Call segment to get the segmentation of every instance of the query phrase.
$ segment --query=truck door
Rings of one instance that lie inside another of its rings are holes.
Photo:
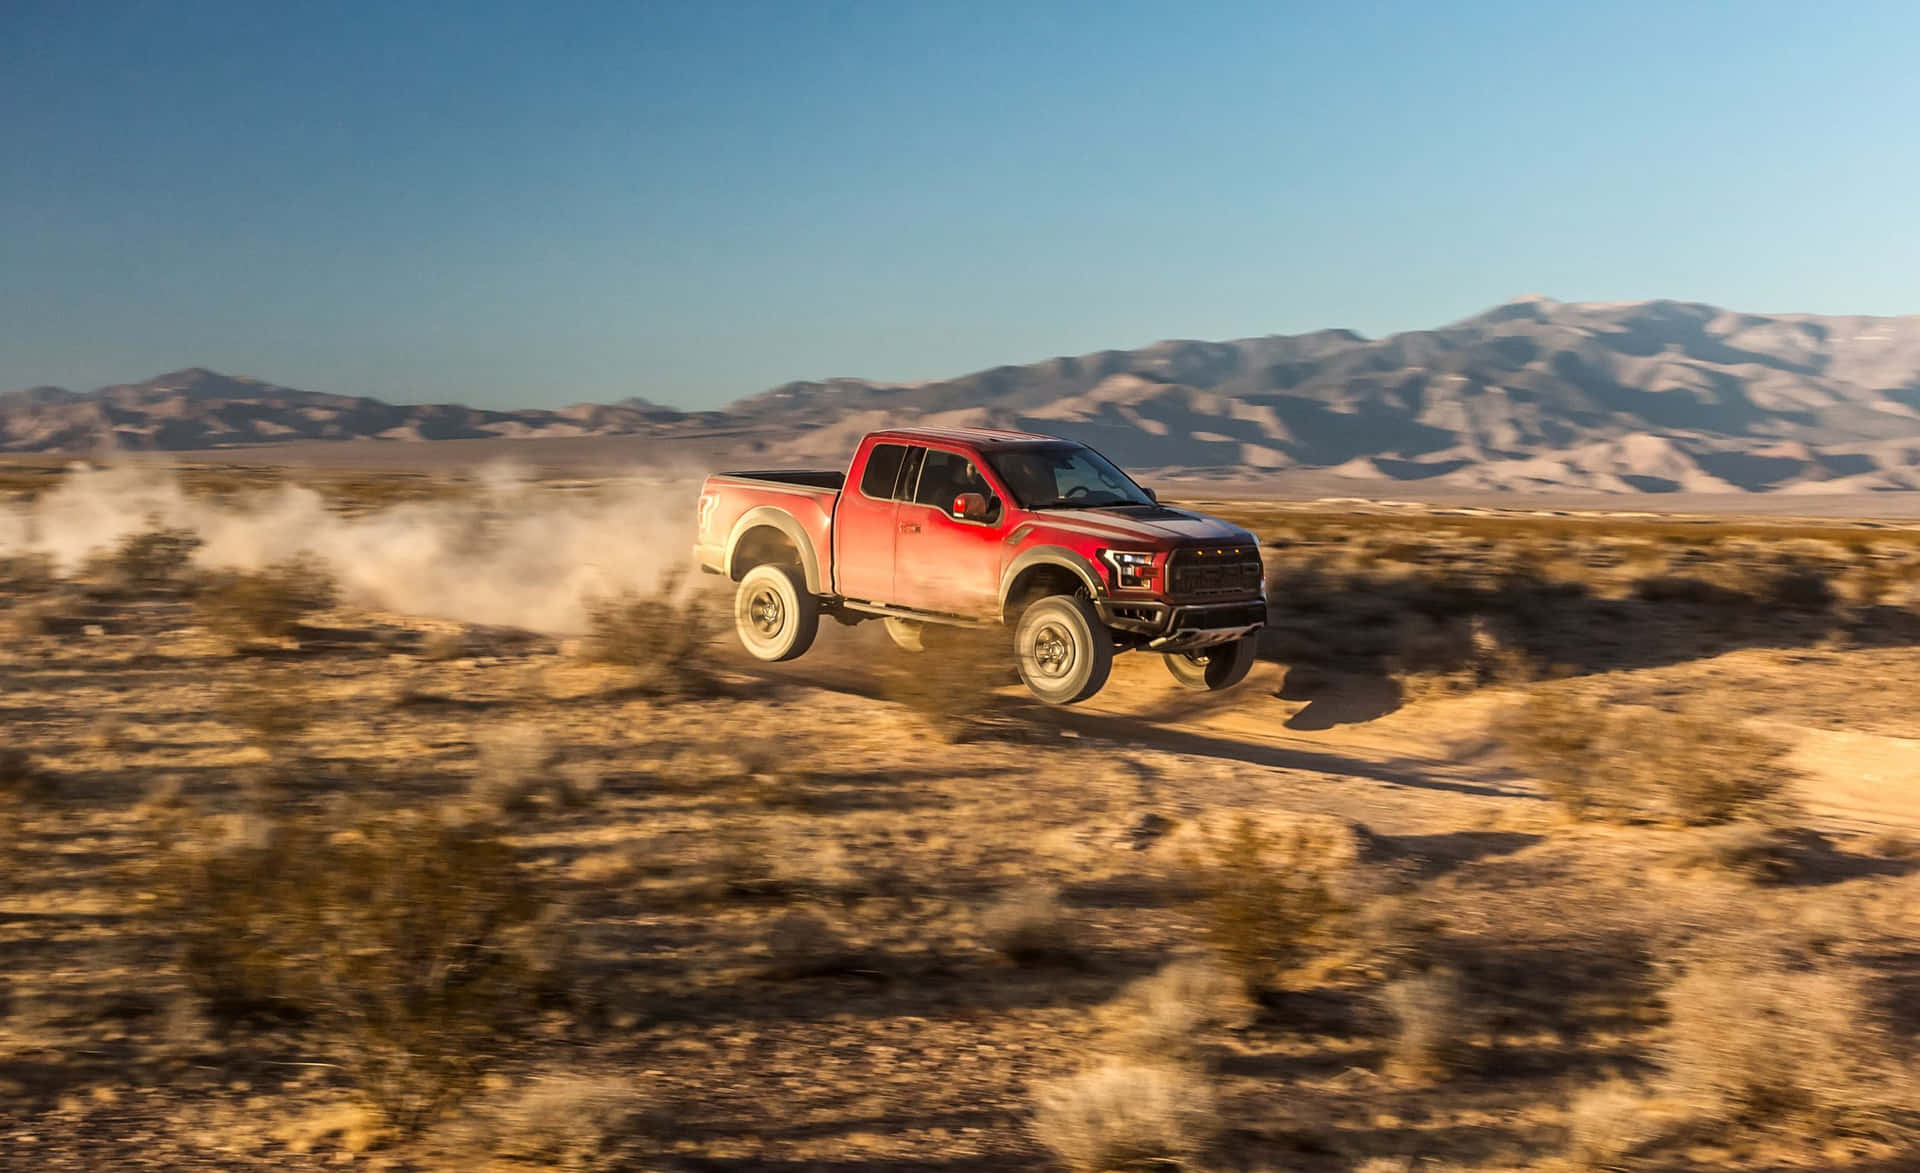
[[[869,450],[858,483],[846,483],[835,507],[833,531],[835,589],[842,597],[873,602],[890,602],[893,593],[897,508],[896,491],[909,450],[904,444],[877,443]]]
[[[983,618],[997,614],[1003,554],[1002,534],[1006,523],[1006,496],[966,454],[928,447],[910,495],[898,507],[893,591],[896,603],[921,610]],[[987,521],[969,521],[952,516],[951,508],[957,494],[975,492],[987,497],[991,511]]]

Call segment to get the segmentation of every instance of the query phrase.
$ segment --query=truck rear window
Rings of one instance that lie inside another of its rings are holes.
[[[860,484],[860,492],[867,497],[883,500],[891,499],[894,495],[894,488],[907,450],[905,446],[893,444],[877,444],[870,451]]]

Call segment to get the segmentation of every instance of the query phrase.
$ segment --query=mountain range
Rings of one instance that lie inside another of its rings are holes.
[[[697,439],[716,454],[733,447],[783,459],[839,462],[862,431],[900,422],[1021,428],[1083,438],[1126,466],[1228,476],[1312,469],[1361,482],[1425,482],[1456,489],[1556,488],[1609,492],[1849,492],[1920,488],[1920,318],[1738,313],[1692,302],[1564,303],[1529,295],[1444,327],[1369,339],[1342,329],[1218,342],[1170,341],[908,384],[849,379],[789,383],[712,412],[681,412],[638,399],[549,410],[491,411],[457,405],[396,405],[365,397],[312,393],[196,369],[81,394],[45,386],[0,395],[0,450],[203,449],[309,440],[413,440],[627,435]]]
[[[0,451],[75,451],[105,448],[182,451],[313,440],[385,440],[424,441],[463,438],[629,434],[679,426],[715,417],[715,413],[684,413],[635,398],[612,404],[583,404],[556,410],[494,411],[450,404],[396,405],[372,398],[302,391],[251,378],[231,376],[192,367],[138,383],[116,385],[81,394],[49,385],[0,394]]]

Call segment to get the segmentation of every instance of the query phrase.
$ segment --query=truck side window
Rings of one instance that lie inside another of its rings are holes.
[[[913,497],[915,503],[938,508],[944,512],[950,510],[957,494],[972,492],[991,498],[991,492],[984,478],[967,458],[957,454],[929,449],[925,457],[918,485]]]
[[[906,446],[894,444],[877,444],[870,450],[860,484],[860,490],[863,495],[878,500],[887,500],[893,498],[895,485],[907,451]]]
[[[908,449],[896,486],[891,496],[900,501],[913,501],[915,487],[920,475],[922,463],[927,451],[925,448],[915,446]]]

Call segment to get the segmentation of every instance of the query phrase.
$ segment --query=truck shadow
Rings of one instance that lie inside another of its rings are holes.
[[[1517,778],[1479,772],[1471,781],[1440,775],[1431,763],[1408,757],[1381,762],[1332,752],[1261,743],[1178,726],[1247,703],[1244,691],[1237,690],[1216,694],[1177,694],[1149,712],[1120,715],[1046,706],[1020,696],[998,696],[968,739],[977,740],[1055,742],[1062,732],[1120,747],[1148,749],[1267,768],[1325,773],[1400,787],[1487,797],[1539,798]],[[729,686],[735,698],[768,699],[794,686],[823,688],[880,702],[888,699],[884,683],[857,649],[847,648],[794,664],[762,665],[738,654],[727,666],[747,678]],[[1286,726],[1306,730],[1326,728],[1345,719],[1371,719],[1399,707],[1399,688],[1392,680],[1349,677],[1346,682],[1359,691],[1307,705]]]
[[[1034,718],[1106,742],[1268,768],[1324,773],[1398,787],[1488,797],[1502,797],[1535,800],[1541,796],[1517,784],[1504,786],[1499,778],[1471,781],[1440,777],[1429,764],[1409,757],[1378,762],[1336,753],[1243,741],[1213,734],[1142,723],[1138,717],[1118,717],[1075,710],[1049,710]]]

